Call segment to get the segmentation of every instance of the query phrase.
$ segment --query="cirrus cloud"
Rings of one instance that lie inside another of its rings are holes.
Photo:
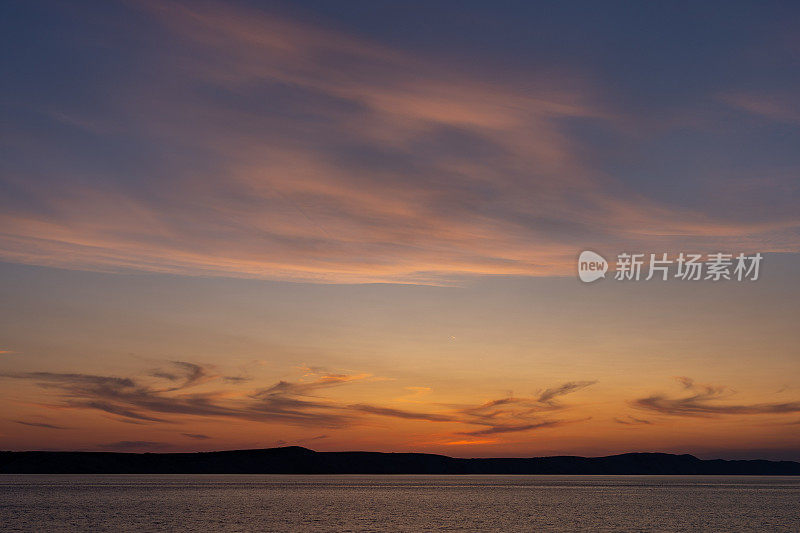
[[[486,81],[439,61],[410,54],[338,30],[304,23],[265,11],[224,4],[167,1],[137,3],[159,53],[136,58],[149,75],[130,76],[121,88],[83,87],[98,110],[49,108],[42,112],[60,127],[35,138],[15,136],[13,148],[27,163],[4,176],[5,200],[0,197],[0,258],[6,261],[101,271],[140,270],[171,273],[339,283],[381,282],[446,284],[475,275],[559,276],[572,271],[575,253],[590,241],[597,248],[637,248],[656,239],[666,247],[682,245],[701,250],[726,246],[748,251],[799,251],[797,216],[790,211],[749,218],[723,217],[669,206],[630,190],[593,167],[580,138],[569,127],[577,122],[615,131],[619,118],[598,104],[594,88],[585,76],[533,71],[522,79]],[[93,139],[91,151],[62,156],[62,127]],[[98,161],[97,152],[115,153],[115,147],[128,158]]]
[[[693,379],[686,377],[678,377],[675,379],[682,384],[684,390],[688,391],[688,395],[680,397],[672,397],[662,394],[656,394],[635,400],[633,406],[640,409],[657,412],[665,415],[696,417],[711,417],[723,415],[775,415],[796,413],[800,412],[800,401],[740,404],[720,401],[728,400],[734,395],[727,387],[695,383]]]

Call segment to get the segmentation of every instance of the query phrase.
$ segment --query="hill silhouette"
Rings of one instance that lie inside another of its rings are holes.
[[[205,474],[404,474],[546,474],[623,475],[647,474],[654,475],[800,475],[800,462],[757,460],[702,460],[690,455],[679,455],[660,453],[631,453],[601,457],[562,456],[523,458],[455,458],[442,455],[418,453],[340,452],[318,452],[301,447],[293,446],[280,448],[186,453],[53,452],[47,451],[0,452],[0,473],[31,474],[154,474],[158,473]]]

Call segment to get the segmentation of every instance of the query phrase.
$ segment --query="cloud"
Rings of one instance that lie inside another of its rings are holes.
[[[209,367],[182,361],[172,361],[171,363],[175,368],[178,373],[159,370],[152,371],[150,375],[175,382],[180,382],[180,384],[167,390],[173,391],[179,390],[203,384],[213,380],[221,376],[210,371]]]
[[[467,446],[472,445],[493,444],[499,442],[494,439],[472,439],[466,440],[462,439],[460,440],[448,440],[436,442],[426,443],[429,444],[444,446]]]
[[[555,411],[566,408],[555,400],[559,396],[565,395],[587,387],[597,382],[594,381],[582,381],[580,382],[569,382],[547,390],[536,398],[514,397],[505,397],[470,406],[452,406],[447,412],[441,413],[420,412],[361,404],[348,405],[350,409],[374,415],[406,419],[485,426],[484,429],[454,432],[459,435],[481,436],[521,432],[557,426],[568,422],[566,420],[541,419],[541,413]]]
[[[729,398],[734,395],[726,386],[704,385],[697,384],[690,378],[677,376],[676,380],[680,382],[684,390],[689,391],[689,395],[676,398],[660,394],[656,394],[635,400],[633,406],[640,409],[647,410],[669,415],[695,417],[710,417],[724,415],[790,414],[800,412],[800,401],[787,402],[743,404],[723,403],[718,403]]]
[[[50,429],[62,430],[67,429],[72,429],[67,427],[47,423],[26,421],[18,420],[13,421],[18,424],[35,427]]]
[[[134,421],[147,422],[170,422],[167,419],[148,415],[142,413],[110,402],[91,400],[83,401],[68,400],[64,406],[80,409],[94,409],[122,417],[124,421],[130,422]],[[88,391],[84,395],[91,397],[92,392]],[[119,397],[116,399],[125,401],[124,397]]]
[[[547,403],[551,402],[554,398],[568,394],[590,386],[596,383],[596,381],[577,381],[575,382],[567,382],[555,388],[546,389],[545,391],[541,393],[538,399],[539,402]]]
[[[138,379],[82,374],[39,372],[2,374],[1,377],[34,381],[40,387],[57,393],[61,402],[58,407],[97,410],[133,421],[165,423],[176,423],[175,417],[190,416],[221,418],[236,418],[257,421],[336,427],[348,422],[350,418],[345,412],[335,412],[335,406],[324,401],[304,400],[296,396],[357,377],[337,376],[324,376],[314,383],[279,383],[267,389],[248,396],[239,393],[239,398],[227,399],[230,391],[218,392],[190,393],[181,392],[184,387],[161,388],[142,382]]]
[[[242,376],[223,376],[222,379],[227,382],[234,384],[238,384],[245,383],[252,380],[252,377]]]
[[[50,136],[14,140],[20,158],[38,162],[5,178],[6,201],[0,200],[0,258],[7,261],[101,271],[139,270],[182,274],[341,283],[383,282],[444,284],[479,275],[559,276],[573,271],[575,251],[590,240],[597,249],[636,249],[658,237],[664,248],[712,249],[722,245],[761,251],[798,251],[798,218],[790,212],[755,221],[715,218],[706,213],[665,206],[614,181],[586,160],[585,140],[571,133],[577,121],[616,131],[618,119],[596,103],[595,90],[584,73],[533,72],[520,79],[487,79],[452,68],[446,61],[406,53],[354,35],[257,10],[210,2],[140,2],[145,32],[130,39],[158,35],[158,46],[139,46],[138,68],[112,91],[100,83],[82,89],[97,92],[97,111],[62,109],[49,114],[59,125]],[[143,148],[141,158],[92,164],[111,138],[109,130]],[[64,140],[55,134],[67,125],[94,139],[93,152],[60,157]]]
[[[38,386],[57,393],[61,400],[60,407],[96,410],[121,417],[129,421],[164,423],[176,423],[176,416],[194,416],[218,418],[236,418],[255,421],[284,423],[305,426],[340,427],[357,421],[357,410],[317,396],[322,390],[367,379],[370,374],[315,374],[312,379],[293,382],[282,380],[268,387],[254,391],[233,393],[226,391],[185,393],[185,389],[218,380],[227,381],[219,374],[208,372],[203,366],[192,363],[173,362],[179,372],[150,371],[148,376],[180,383],[176,387],[160,388],[137,379],[83,374],[40,372],[0,374],[2,377],[34,381]]]
[[[312,381],[300,382],[295,382],[281,381],[265,389],[258,391],[255,395],[256,397],[267,398],[278,396],[293,395],[306,396],[321,389],[337,386],[350,382],[364,379],[371,376],[367,374],[351,375],[341,374],[323,374]]]
[[[147,441],[139,441],[124,440],[116,442],[98,445],[98,447],[105,449],[116,451],[150,450],[161,450],[171,448],[171,444],[159,442]]]
[[[557,398],[590,386],[597,381],[579,381],[566,383],[546,390],[536,398],[516,397],[506,397],[487,401],[477,405],[467,405],[451,406],[447,412],[437,413],[414,411],[361,404],[348,405],[349,409],[355,410],[374,415],[432,422],[444,422],[471,425],[486,426],[482,429],[455,432],[456,435],[482,436],[521,432],[557,426],[566,423],[566,420],[541,418],[542,413],[565,409],[567,406],[557,403]]]
[[[500,434],[506,433],[528,431],[536,429],[558,426],[565,422],[557,420],[553,420],[551,421],[544,421],[532,424],[518,425],[496,425],[485,429],[465,432],[461,432],[459,434],[476,436]]]
[[[302,438],[295,441],[298,443],[304,443],[316,441],[325,439],[329,438],[329,435],[323,435],[325,434],[304,438]]]
[[[118,388],[134,387],[134,381],[128,378],[123,378],[77,373],[58,373],[39,371],[41,372],[15,373],[0,373],[0,377],[37,380],[40,381],[41,386],[46,388],[54,384],[60,386],[69,387],[74,386],[78,387],[85,386],[98,387],[96,388],[106,390]]]
[[[416,420],[423,420],[437,422],[452,422],[458,420],[451,416],[442,414],[415,412],[404,410],[361,404],[355,404],[347,407],[354,410],[375,415]]]
[[[184,433],[182,433],[183,436],[194,439],[199,440],[205,440],[213,438],[209,436],[204,434]]]
[[[597,382],[593,380],[567,382],[557,386],[546,389],[536,397],[518,397],[510,396],[488,401],[474,406],[462,406],[457,409],[462,423],[485,426],[485,429],[458,433],[476,436],[521,432],[557,426],[568,422],[562,419],[542,418],[543,414],[562,410],[569,407],[559,402],[559,398],[569,394],[587,388]]]
[[[278,446],[299,445],[306,444],[312,442],[322,440],[329,438],[329,435],[322,434],[314,436],[301,438],[290,441],[278,440],[274,443]]]
[[[652,421],[644,419],[634,417],[629,415],[628,417],[622,418],[615,417],[614,420],[616,423],[624,425],[652,425],[653,423]]]
[[[321,396],[328,389],[375,379],[369,374],[353,374],[333,373],[323,369],[303,368],[303,377],[297,381],[281,380],[271,386],[255,390],[228,389],[211,392],[185,392],[185,388],[225,380],[220,373],[212,374],[191,363],[175,364],[184,374],[165,375],[164,371],[148,372],[150,378],[180,382],[179,386],[167,388],[158,387],[139,378],[125,378],[84,374],[39,372],[0,374],[0,377],[32,381],[56,396],[56,402],[48,407],[93,410],[113,415],[123,421],[137,423],[180,423],[185,416],[226,419],[236,419],[310,427],[339,428],[363,423],[366,417],[373,416],[430,422],[479,426],[479,430],[456,433],[471,435],[486,435],[528,431],[562,424],[564,420],[540,417],[544,413],[552,413],[569,407],[557,401],[560,397],[590,386],[595,381],[576,381],[549,388],[535,398],[506,397],[472,405],[431,406],[430,410],[407,410],[394,407],[337,401]],[[187,438],[203,438],[195,434],[183,433]]]

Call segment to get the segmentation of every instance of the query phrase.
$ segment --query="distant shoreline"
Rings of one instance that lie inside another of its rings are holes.
[[[35,451],[0,451],[0,474],[398,474],[466,475],[471,474],[533,475],[773,475],[800,476],[800,462],[792,461],[699,459],[693,456],[658,453],[631,453],[601,457],[564,456],[521,458],[455,458],[442,455],[417,453],[345,452],[316,452],[300,446],[263,449],[178,453],[71,452]]]

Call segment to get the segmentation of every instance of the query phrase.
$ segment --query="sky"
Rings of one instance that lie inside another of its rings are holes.
[[[790,2],[216,2],[134,1],[119,2],[4,2],[0,10],[3,75],[0,79],[0,344],[0,450],[187,451],[299,445],[318,450],[418,451],[462,456],[604,455],[634,451],[692,453],[702,457],[800,459],[800,149],[800,8]],[[613,260],[621,253],[763,254],[758,280],[662,280],[580,282],[576,258],[585,249]]]

